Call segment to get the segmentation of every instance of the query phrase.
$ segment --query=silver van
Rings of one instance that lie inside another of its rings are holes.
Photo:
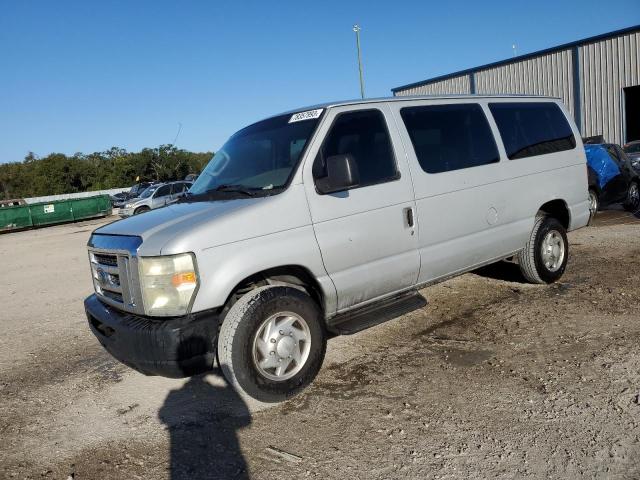
[[[88,246],[95,293],[84,301],[89,324],[101,344],[117,359],[145,374],[184,377],[212,369],[216,360],[225,376],[238,389],[264,402],[281,401],[299,392],[313,380],[322,364],[328,335],[355,331],[425,305],[418,289],[493,262],[514,258],[528,282],[543,284],[559,280],[566,267],[569,251],[566,232],[585,226],[589,219],[586,161],[580,135],[559,99],[516,96],[457,96],[453,97],[409,97],[324,104],[271,117],[251,125],[234,134],[214,156],[187,194],[178,203],[101,227],[92,234]]]
[[[142,213],[168,205],[175,202],[184,195],[191,186],[193,182],[183,181],[174,182],[153,184],[140,193],[139,197],[127,200],[122,208],[118,210],[118,215],[124,218]]]

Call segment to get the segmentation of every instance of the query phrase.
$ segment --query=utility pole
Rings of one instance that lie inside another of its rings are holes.
[[[365,98],[364,87],[363,72],[361,55],[360,38],[359,33],[361,29],[358,24],[353,25],[353,30],[356,35],[356,40],[358,60],[359,76],[360,84],[361,98],[363,99]]]

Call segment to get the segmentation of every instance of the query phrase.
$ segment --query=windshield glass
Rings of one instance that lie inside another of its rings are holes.
[[[307,118],[300,114],[279,116],[256,123],[234,134],[213,157],[188,192],[195,195],[216,191],[225,191],[230,192],[236,189],[244,189],[258,193],[263,192],[267,194],[286,185],[299,160],[304,147],[309,140],[318,122],[321,111],[316,110],[315,117]]]
[[[640,153],[640,142],[638,143],[634,143],[626,146],[624,149],[626,153]]]
[[[158,186],[151,186],[147,188],[139,195],[139,198],[147,198],[149,197],[157,190]]]

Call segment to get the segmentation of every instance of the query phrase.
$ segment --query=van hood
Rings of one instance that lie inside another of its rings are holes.
[[[93,234],[104,235],[120,235],[142,237],[142,243],[137,253],[144,256],[191,252],[195,252],[220,245],[311,224],[302,185],[291,185],[289,189],[277,195],[257,198],[246,198],[186,203],[178,203],[113,222],[96,230]]]

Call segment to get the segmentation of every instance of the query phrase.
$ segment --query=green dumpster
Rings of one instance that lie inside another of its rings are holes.
[[[49,225],[109,215],[112,209],[110,199],[107,194],[83,198],[62,200],[16,206],[4,207],[0,208],[0,231],[14,230],[32,227]]]

